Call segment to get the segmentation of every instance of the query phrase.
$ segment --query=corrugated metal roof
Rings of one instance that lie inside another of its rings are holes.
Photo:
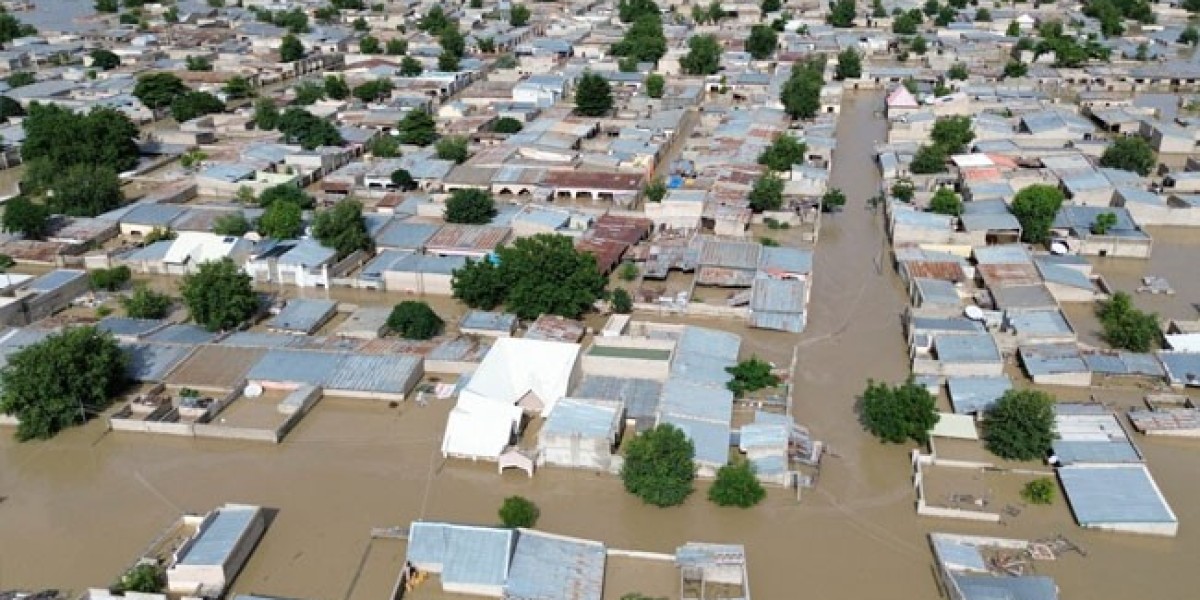
[[[176,563],[183,565],[210,566],[223,567],[241,539],[251,527],[254,520],[261,510],[257,507],[225,506],[218,509],[206,528],[197,535],[193,544],[187,547]]]
[[[659,409],[661,414],[668,414],[721,423],[729,423],[732,415],[733,393],[722,387],[714,387],[695,383],[678,378],[670,378],[663,386],[661,403]]]
[[[1024,345],[1019,347],[1019,354],[1026,370],[1031,376],[1079,373],[1086,373],[1090,371],[1083,360],[1077,345],[1070,343],[1050,344]]]
[[[571,395],[577,398],[590,398],[621,401],[625,404],[627,418],[646,419],[653,418],[657,411],[662,391],[662,383],[654,380],[612,377],[606,376],[586,376]]]
[[[730,443],[730,426],[726,423],[716,423],[677,415],[665,414],[660,419],[660,423],[670,424],[680,429],[693,443],[695,450],[695,461],[714,466],[723,466],[728,462]]]
[[[497,587],[503,586],[508,576],[509,562],[516,534],[515,530],[423,522],[417,521],[410,525],[407,552],[408,561],[420,565],[436,565],[443,583],[454,585],[470,584]]]
[[[1156,354],[1165,368],[1172,383],[1178,385],[1200,386],[1200,353],[1184,352],[1170,352],[1164,351]]]
[[[976,262],[981,265],[988,264],[1013,264],[1028,263],[1032,260],[1024,247],[1018,244],[1002,245],[982,246],[974,248],[973,252]]]
[[[467,251],[484,252],[493,250],[502,243],[508,237],[510,229],[506,227],[495,227],[483,225],[472,225],[448,224],[439,229],[426,243],[426,247],[432,250],[445,251]]]
[[[1013,388],[1011,380],[1005,375],[999,376],[973,377],[948,377],[948,391],[955,413],[960,414],[972,414],[986,411],[1002,396],[1009,390]]]
[[[401,354],[371,355],[348,354],[343,356],[332,373],[322,382],[325,387],[332,390],[345,390],[359,392],[379,392],[393,394],[406,394],[415,382],[422,368],[422,360],[417,356]]]
[[[277,263],[302,267],[314,267],[332,262],[337,254],[336,250],[324,246],[312,239],[306,239],[300,241],[288,251],[278,257]]]
[[[1002,357],[993,337],[989,334],[962,334],[960,335],[939,335],[934,337],[934,347],[939,361],[950,363],[988,363],[1001,361]]]
[[[160,329],[168,324],[167,320],[155,319],[140,319],[125,317],[110,316],[102,319],[95,326],[98,330],[110,333],[115,336],[122,337],[140,338]]]
[[[587,439],[608,439],[615,435],[621,412],[621,404],[615,401],[562,398],[554,407],[542,427],[541,435],[576,436]]]
[[[754,281],[751,297],[750,308],[752,312],[790,313],[797,314],[805,312],[806,306],[806,290],[807,286],[804,281],[793,279],[765,279],[761,278]]]
[[[217,335],[197,325],[189,324],[173,324],[153,333],[145,338],[146,341],[170,344],[196,345],[211,342]]]
[[[190,354],[193,348],[189,346],[139,343],[121,345],[129,359],[126,369],[126,373],[131,380],[139,382],[160,382],[185,358]]]
[[[962,592],[964,600],[1058,600],[1058,588],[1053,579],[1046,576],[1021,576],[1017,577],[955,573],[951,575]]]
[[[460,328],[504,332],[510,332],[514,330],[517,324],[517,318],[515,314],[488,311],[472,310],[463,316],[459,324]]]
[[[710,239],[706,239],[702,247],[699,261],[701,265],[712,266],[734,269],[753,270],[759,266],[759,256],[762,249],[761,245],[755,242],[744,242]]]
[[[1145,465],[1100,466],[1096,465],[1077,465],[1058,468],[1058,474],[1077,521],[1084,526],[1094,525],[1132,523],[1177,523],[1177,519],[1163,497]]]
[[[762,247],[758,266],[761,271],[770,272],[778,271],[789,274],[808,274],[812,272],[813,264],[813,255],[812,251],[798,248],[778,246],[780,247]]]
[[[538,600],[547,599],[576,600],[601,600],[605,573],[606,551],[605,546],[598,542],[566,538],[528,530],[518,532],[516,547],[513,553],[504,598],[511,600]]]
[[[1075,335],[1065,317],[1058,309],[1054,310],[1036,310],[1013,312],[1006,315],[1009,324],[1018,334],[1040,334]]]
[[[945,280],[926,278],[917,278],[913,280],[919,292],[923,305],[935,305],[957,307],[961,305],[962,301],[954,283]]]
[[[1048,309],[1055,308],[1059,305],[1048,289],[1044,284],[1039,283],[1035,285],[1016,285],[990,288],[996,306],[1002,310],[1023,309]]]
[[[309,299],[298,298],[289,300],[282,310],[268,322],[268,327],[285,331],[309,334],[313,332],[328,320],[336,310],[337,303],[331,300]]]
[[[321,385],[333,376],[344,354],[337,353],[284,349],[271,349],[249,371],[246,379],[258,381],[293,382]]]
[[[87,273],[81,270],[63,269],[56,269],[45,274],[31,281],[27,287],[27,289],[43,293],[51,293],[78,280],[78,279],[87,277]]]
[[[983,556],[978,547],[969,544],[963,543],[934,534],[930,536],[938,559],[948,570],[959,571],[969,571],[988,572],[989,570]]]

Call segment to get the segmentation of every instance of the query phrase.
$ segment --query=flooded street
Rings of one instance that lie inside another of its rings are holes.
[[[16,444],[5,429],[0,435],[0,530],[0,588],[82,588],[108,584],[182,511],[204,512],[224,502],[256,503],[279,511],[232,591],[319,600],[384,598],[403,555],[394,546],[368,539],[371,527],[403,525],[417,518],[493,524],[502,498],[515,494],[527,496],[541,507],[540,529],[604,541],[609,547],[666,552],[689,540],[746,544],[753,597],[763,600],[798,598],[921,600],[937,597],[926,532],[940,531],[1035,539],[1062,532],[1088,550],[1088,558],[1070,555],[1038,569],[1057,578],[1065,599],[1193,598],[1192,566],[1200,552],[1200,508],[1195,501],[1200,445],[1135,438],[1181,523],[1180,538],[1165,540],[1085,532],[1074,525],[1064,501],[1047,508],[1028,508],[1005,527],[916,517],[907,448],[881,445],[863,433],[852,407],[868,378],[898,382],[909,372],[900,316],[907,302],[883,252],[882,217],[866,208],[866,200],[878,191],[878,169],[873,165],[872,142],[884,137],[880,94],[846,94],[831,185],[842,189],[850,199],[844,211],[826,218],[817,251],[808,331],[800,336],[744,329],[728,321],[706,323],[743,334],[743,350],[786,365],[799,344],[794,416],[830,447],[818,484],[798,502],[794,494],[773,488],[764,504],[750,510],[716,508],[705,499],[705,483],[683,507],[665,510],[648,507],[624,491],[617,477],[548,467],[531,479],[515,471],[497,475],[493,464],[441,460],[438,448],[451,401],[394,407],[362,400],[323,399],[280,446],[106,433],[101,422],[66,431],[50,443]],[[639,590],[637,576],[610,579],[606,599],[637,591],[661,593],[658,579]],[[1183,309],[1183,282],[1172,281],[1182,293],[1168,300],[1171,312]],[[1112,281],[1120,270],[1101,268]],[[1137,395],[1113,392],[1130,403]]]

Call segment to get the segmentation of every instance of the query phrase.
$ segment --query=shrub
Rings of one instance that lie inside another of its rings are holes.
[[[440,333],[444,324],[443,320],[432,310],[427,303],[420,301],[404,301],[394,306],[387,320],[388,328],[407,339],[422,340],[430,339]]]
[[[540,512],[537,506],[531,501],[521,496],[510,496],[504,500],[498,512],[499,516],[504,527],[511,528],[529,528],[534,526],[539,518]]]
[[[723,466],[718,471],[716,480],[709,490],[708,499],[719,506],[734,506],[744,508],[748,508],[757,504],[765,497],[766,493],[760,482],[756,478],[752,465],[744,460],[739,462]]]
[[[733,379],[726,384],[728,389],[737,397],[741,398],[748,392],[752,392],[757,390],[776,386],[780,384],[780,378],[773,373],[770,364],[756,357],[740,362],[735,367],[726,367],[726,372],[733,375]]]
[[[1047,477],[1043,477],[1028,482],[1022,489],[1020,494],[1023,499],[1032,504],[1041,505],[1048,505],[1053,503],[1056,493],[1057,486],[1053,480]]]

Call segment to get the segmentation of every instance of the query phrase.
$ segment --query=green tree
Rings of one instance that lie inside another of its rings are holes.
[[[418,28],[423,31],[435,36],[439,34],[444,30],[453,25],[444,12],[440,5],[434,5],[422,18],[418,23]]]
[[[777,386],[780,382],[780,378],[773,373],[771,364],[754,356],[749,359],[739,362],[736,366],[726,367],[725,371],[734,377],[725,386],[738,398],[743,397],[746,393]]]
[[[6,121],[12,117],[20,116],[24,116],[25,112],[22,106],[17,102],[7,96],[0,96],[0,119],[6,120]]]
[[[617,288],[612,291],[611,298],[611,303],[613,312],[619,314],[631,314],[633,306],[632,298],[627,290],[623,288]]]
[[[1017,193],[1011,206],[1011,210],[1022,226],[1022,241],[1034,244],[1044,243],[1048,240],[1055,217],[1061,207],[1064,197],[1060,189],[1056,186],[1044,184],[1036,184],[1026,187]]]
[[[915,10],[909,12],[900,14],[893,19],[892,26],[892,32],[901,35],[914,35],[924,20],[919,10]]]
[[[905,179],[895,181],[890,190],[893,197],[903,202],[911,202],[915,192],[913,183],[909,180]]]
[[[618,59],[618,69],[620,72],[629,73],[638,72],[639,68],[639,64],[635,57],[629,56]]]
[[[454,271],[452,285],[455,297],[474,308],[491,309],[502,302],[521,319],[533,319],[543,314],[552,314],[575,318],[586,312],[603,293],[606,281],[599,271],[593,255],[575,249],[570,238],[551,234],[541,234],[530,237],[519,238],[510,245],[502,246],[495,251],[498,265],[489,260],[478,262],[470,261],[463,267]]]
[[[1103,337],[1112,347],[1138,352],[1148,352],[1157,346],[1162,334],[1157,314],[1146,313],[1134,307],[1130,295],[1124,292],[1117,292],[1111,299],[1100,303],[1097,313],[1103,327]]]
[[[153,319],[163,319],[169,314],[172,302],[169,296],[150,290],[146,285],[138,285],[130,296],[121,299],[121,304],[130,318]]]
[[[510,9],[509,22],[514,27],[522,27],[528,24],[532,12],[522,4],[513,4]]]
[[[790,171],[793,165],[804,163],[807,148],[806,144],[785,133],[777,136],[773,141],[758,157],[758,164],[764,165],[773,171],[780,172]]]
[[[286,142],[300,144],[304,149],[311,150],[321,146],[338,146],[345,143],[339,131],[332,123],[325,119],[316,116],[303,109],[297,108],[288,108],[279,118],[277,126]]]
[[[228,257],[219,260],[201,263],[196,272],[184,276],[180,286],[182,298],[189,311],[192,320],[210,331],[228,330],[238,326],[254,315],[259,310],[259,301],[251,286],[251,279]]]
[[[493,124],[492,129],[494,132],[502,134],[514,134],[519,132],[523,129],[523,125],[520,120],[510,117],[502,117]]]
[[[496,48],[494,39],[490,37],[480,38],[476,40],[479,51],[484,54],[493,54]]]
[[[410,56],[406,56],[401,62],[399,70],[400,75],[404,77],[415,77],[421,75],[423,72],[423,67],[420,61]]]
[[[34,202],[23,196],[18,196],[5,202],[2,222],[3,230],[10,233],[21,233],[26,239],[38,240],[45,236],[49,229],[51,212],[48,207],[41,203]]]
[[[650,73],[645,80],[645,89],[648,96],[652,98],[661,98],[663,95],[666,81],[662,75],[655,73]]]
[[[305,56],[305,49],[302,43],[296,35],[289,33],[282,38],[280,49],[280,58],[281,62],[293,62],[299,60]]]
[[[9,13],[3,12],[0,15],[0,44],[6,44],[17,38],[32,36],[38,33],[36,28],[30,25],[22,23]]]
[[[945,162],[947,157],[944,149],[939,145],[921,145],[918,149],[910,165],[911,172],[915,174],[927,174],[947,171]]]
[[[223,112],[225,108],[224,103],[217,97],[207,92],[190,91],[175,98],[170,105],[173,118],[178,122],[184,122],[204,115]]]
[[[641,17],[646,16],[658,16],[660,13],[660,9],[654,0],[620,0],[617,6],[619,19],[624,23],[632,23]]]
[[[213,223],[213,232],[219,235],[240,237],[250,231],[252,227],[249,221],[241,211],[238,211],[223,215],[215,219]]]
[[[443,50],[443,54],[447,54],[460,59],[465,53],[465,39],[456,27],[447,27],[439,36],[439,43]]]
[[[1189,24],[1180,34],[1177,40],[1178,43],[1194,46],[1200,43],[1200,30],[1194,25]]]
[[[706,75],[715,74],[719,67],[721,52],[721,46],[714,35],[699,35],[691,37],[688,41],[689,51],[680,61],[680,65],[686,74],[695,75]]]
[[[189,56],[191,55],[185,57],[185,66],[188,71],[205,72],[212,71],[213,67],[209,59],[203,56]]]
[[[402,191],[410,191],[418,187],[417,182],[413,179],[411,175],[407,170],[400,168],[392,172],[390,178],[393,184]]]
[[[22,71],[8,76],[5,80],[5,83],[11,88],[17,88],[33,84],[37,81],[35,76],[32,72]]]
[[[661,507],[668,507],[682,504],[692,492],[695,475],[694,454],[694,445],[682,431],[669,424],[662,424],[636,437],[628,443],[621,472],[622,480],[626,491],[639,497],[646,503]]]
[[[947,73],[947,77],[952,80],[966,80],[969,76],[969,72],[967,66],[963,63],[954,63]]]
[[[155,227],[143,238],[142,243],[144,246],[148,246],[157,242],[173,240],[177,238],[177,232],[176,232],[168,227]]]
[[[268,98],[261,98],[255,102],[254,112],[252,118],[257,128],[264,130],[272,130],[277,127],[280,116],[279,112],[274,101]]]
[[[395,136],[387,134],[382,134],[371,140],[367,145],[367,150],[372,156],[382,158],[393,158],[400,157],[402,153],[400,149],[399,143]]]
[[[1037,479],[1030,481],[1023,487],[1020,493],[1022,498],[1031,504],[1040,505],[1048,505],[1053,503],[1056,493],[1057,486],[1051,478],[1047,477],[1042,477]]]
[[[161,567],[155,564],[139,564],[123,574],[115,587],[118,593],[133,592],[158,594],[164,591],[166,587],[166,580],[165,573]]]
[[[1099,161],[1100,166],[1135,172],[1142,176],[1146,176],[1150,174],[1156,162],[1154,151],[1142,137],[1119,137],[1108,146]]]
[[[716,480],[710,488],[708,494],[709,500],[717,505],[726,507],[733,506],[744,508],[749,508],[761,502],[766,497],[766,491],[758,480],[751,464],[746,461],[739,461],[721,467],[718,471]]]
[[[781,100],[788,115],[794,118],[802,118],[806,119],[814,117],[820,111],[820,90],[824,86],[823,73],[824,66],[822,61],[811,61],[803,64],[798,63],[793,66],[792,74],[781,89]]]
[[[782,0],[763,0],[760,6],[763,13],[771,13],[780,11],[782,7]]]
[[[1097,215],[1090,227],[1091,232],[1096,235],[1105,235],[1110,230],[1117,225],[1118,221],[1117,216],[1111,212],[1105,212]]]
[[[854,21],[856,14],[856,4],[854,0],[834,0],[829,3],[830,11],[827,18],[830,25],[839,28],[850,28],[854,26]]]
[[[616,56],[629,56],[643,62],[656,62],[666,54],[667,44],[661,19],[657,14],[640,16],[625,33],[622,39],[612,46],[612,54]]]
[[[444,160],[451,160],[458,164],[465,162],[470,157],[469,144],[467,138],[460,136],[447,136],[438,140],[435,145],[435,151],[437,158]]]
[[[495,203],[490,193],[485,190],[475,188],[455,189],[446,201],[445,220],[450,223],[475,224],[488,224],[496,213]]]
[[[129,268],[124,265],[106,269],[97,269],[89,272],[89,282],[91,287],[95,290],[116,291],[130,281],[131,277],[131,272]]]
[[[245,98],[254,95],[253,86],[247,78],[240,76],[235,76],[226,81],[223,90],[230,99]]]
[[[987,8],[981,7],[976,10],[975,19],[976,22],[992,22],[992,17],[990,12]]]
[[[1055,418],[1054,407],[1055,399],[1045,392],[1027,389],[1007,391],[987,413],[983,421],[983,435],[987,449],[994,454],[1004,459],[1025,461],[1043,458],[1054,440]]]
[[[1006,28],[1005,35],[1008,37],[1020,37],[1021,33],[1020,26],[1016,20],[1012,20]]]
[[[521,496],[506,497],[497,513],[504,527],[511,528],[531,528],[536,524],[540,513],[538,507],[531,501]]]
[[[1018,61],[1010,61],[1005,65],[1003,73],[1005,78],[1017,78],[1024,77],[1028,71],[1027,65]]]
[[[289,201],[277,201],[268,205],[258,221],[257,226],[258,232],[265,237],[277,239],[293,239],[303,233],[303,225],[302,208],[296,203]]]
[[[602,76],[589,72],[585,72],[577,83],[575,95],[576,111],[583,115],[594,117],[604,116],[611,111],[613,104],[610,85]]]
[[[407,53],[408,45],[407,40],[395,38],[387,41],[385,45],[385,51],[387,55],[395,56],[404,55]]]
[[[156,73],[141,76],[135,86],[133,93],[146,107],[153,109],[166,108],[178,97],[190,91],[185,84],[176,76],[170,73]]]
[[[831,188],[823,194],[821,201],[821,207],[824,212],[835,212],[842,208],[846,203],[847,199],[844,193],[838,188]]]
[[[755,212],[772,211],[780,209],[782,205],[783,181],[769,174],[758,179],[751,190],[748,197],[751,209]]]
[[[444,326],[444,322],[425,301],[403,301],[394,306],[387,320],[387,325],[390,330],[407,339],[418,340],[428,340],[439,334]]]
[[[371,102],[385,100],[391,95],[393,89],[393,85],[390,79],[382,78],[361,84],[353,88],[352,93],[355,97],[364,102]]]
[[[949,187],[939,187],[931,199],[929,206],[929,210],[934,213],[953,216],[957,216],[961,215],[963,206],[962,202],[958,195]]]
[[[397,129],[400,141],[405,144],[421,146],[427,146],[437,140],[436,122],[430,114],[421,110],[411,110],[399,121]]]
[[[19,420],[15,437],[20,441],[50,438],[63,429],[86,421],[89,415],[97,414],[109,406],[113,397],[124,387],[127,358],[111,335],[90,327],[75,327],[51,335],[41,342],[26,347],[8,356],[6,365],[0,372],[0,413],[16,416]]]
[[[902,443],[909,440],[924,444],[928,439],[928,433],[939,420],[935,399],[924,387],[910,380],[901,385],[893,386],[871,380],[861,398],[860,419],[865,429],[885,443]]]
[[[94,7],[98,13],[105,13],[114,14],[118,12],[119,8],[119,3],[115,0],[96,0]]]
[[[668,190],[664,182],[660,180],[655,180],[646,184],[646,185],[643,191],[648,202],[660,202],[665,196]]]
[[[373,248],[373,241],[367,231],[362,214],[362,204],[353,200],[344,200],[330,209],[318,212],[313,220],[312,235],[324,245],[337,251],[339,260],[358,250],[368,251]]]
[[[771,54],[775,54],[775,48],[779,46],[779,35],[768,25],[755,25],[750,27],[750,37],[746,39],[746,51],[756,59],[761,60],[769,59]]]
[[[851,48],[847,48],[838,54],[838,67],[834,72],[834,77],[840,79],[857,79],[863,76],[863,56],[858,54],[858,50]]]
[[[889,15],[883,5],[881,0],[872,0],[872,12],[871,16],[876,19],[885,18]]]
[[[359,49],[360,53],[369,55],[380,54],[382,53],[382,46],[377,38],[368,35],[360,39],[359,44]]]
[[[314,199],[306,193],[295,184],[286,183],[273,186],[264,190],[258,197],[259,205],[265,208],[270,206],[278,202],[290,202],[302,208],[307,209],[312,208],[315,204]]]
[[[117,175],[110,167],[76,164],[70,166],[50,184],[52,194],[47,197],[47,204],[52,212],[73,216],[81,216],[92,217],[116,208],[124,202],[124,196]]]
[[[10,256],[6,254],[0,254],[0,273],[6,272],[10,269],[16,265],[15,260]]]
[[[369,31],[370,27],[366,20],[360,16],[355,19],[352,23],[352,27],[355,31],[360,32],[365,32]],[[375,54],[379,52],[372,52],[368,54]]]
[[[963,151],[969,142],[974,139],[970,117],[964,116],[953,116],[938,118],[932,130],[931,137],[933,141],[944,149],[946,153],[957,153]]]
[[[293,92],[295,96],[294,104],[298,106],[309,106],[325,98],[326,93],[325,88],[322,84],[310,81],[305,81],[300,83],[293,88]]]

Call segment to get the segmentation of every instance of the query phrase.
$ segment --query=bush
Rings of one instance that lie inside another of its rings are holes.
[[[1100,166],[1125,170],[1135,172],[1144,177],[1150,174],[1156,162],[1154,151],[1145,140],[1140,137],[1121,137],[1113,141],[1104,152],[1099,161]]]
[[[822,196],[821,207],[824,212],[835,212],[846,204],[847,199],[844,193],[839,188],[831,188]]]
[[[667,186],[660,180],[656,180],[647,184],[644,189],[645,199],[650,202],[661,202],[667,193],[668,191]]]
[[[510,496],[504,500],[498,512],[502,525],[508,528],[530,528],[535,525],[540,515],[538,507],[531,501],[521,496]]]
[[[725,385],[736,397],[741,398],[747,393],[779,385],[781,381],[779,377],[772,373],[772,368],[769,363],[756,357],[752,357],[747,360],[739,362],[736,366],[726,368],[726,372],[733,375],[733,379]]]
[[[628,314],[632,312],[632,299],[629,293],[624,288],[618,288],[612,291],[611,299],[613,311],[618,314]]]
[[[182,296],[193,321],[211,331],[231,329],[245,322],[258,311],[259,301],[251,286],[250,277],[245,273],[228,257],[220,260],[201,263],[196,272],[184,276],[180,284]]]
[[[1131,297],[1126,292],[1117,292],[1110,300],[1100,303],[1097,313],[1103,327],[1103,338],[1113,347],[1138,352],[1148,352],[1158,344],[1161,334],[1158,318],[1156,314],[1142,312],[1133,306]]]
[[[171,308],[172,300],[169,296],[154,291],[143,285],[139,285],[130,296],[121,299],[121,303],[129,317],[145,319],[161,319],[166,317]]]
[[[756,212],[760,212],[780,209],[782,205],[783,182],[778,178],[767,174],[756,181],[748,197],[751,209]]]
[[[123,574],[115,587],[115,591],[119,593],[132,592],[155,594],[163,592],[166,586],[166,579],[164,571],[160,566],[153,564],[139,564]]]
[[[488,224],[496,214],[495,203],[489,192],[475,188],[455,189],[447,201],[444,217],[448,223],[479,224]]]
[[[957,216],[961,214],[962,210],[962,202],[954,191],[946,187],[940,187],[932,198],[929,206],[929,210],[934,213],[953,216]]]
[[[1022,488],[1020,494],[1023,499],[1032,504],[1041,505],[1048,505],[1053,503],[1056,493],[1057,486],[1053,480],[1047,477],[1043,477],[1029,482]]]
[[[445,323],[427,303],[420,301],[404,301],[394,306],[387,320],[388,328],[407,339],[422,340],[427,340],[439,334]]]
[[[695,475],[694,454],[694,445],[682,431],[669,424],[661,424],[629,441],[621,474],[625,489],[640,498],[646,503],[661,507],[667,507],[682,504],[692,492]]]
[[[1054,438],[1055,417],[1053,408],[1055,401],[1053,397],[1044,392],[1033,390],[1008,390],[986,415],[983,422],[984,438],[987,449],[999,457],[1010,460],[1033,460],[1043,457],[1050,448]]]
[[[716,480],[709,490],[708,499],[719,506],[734,506],[744,508],[748,508],[755,505],[765,498],[766,493],[763,487],[756,477],[752,465],[744,460],[736,463],[723,466],[718,471]]]
[[[860,419],[865,428],[883,442],[900,443],[910,440],[924,444],[928,439],[928,432],[935,426],[939,419],[935,398],[923,387],[910,380],[900,386],[890,386],[885,383],[877,383],[871,380],[862,396],[860,412]]]
[[[1011,206],[1011,210],[1022,226],[1022,241],[1033,244],[1044,243],[1049,240],[1051,227],[1064,199],[1063,193],[1056,186],[1044,184],[1037,184],[1026,187],[1017,193]]]
[[[92,271],[89,275],[90,281],[92,288],[98,290],[115,291],[119,289],[131,279],[131,272],[128,266],[119,266],[107,269],[99,269]]]
[[[493,131],[502,134],[514,134],[520,132],[523,128],[522,122],[517,119],[510,117],[502,117],[495,122],[493,126]]]
[[[636,264],[628,262],[622,264],[618,271],[618,276],[624,281],[630,282],[635,280],[639,274],[639,269]]]

